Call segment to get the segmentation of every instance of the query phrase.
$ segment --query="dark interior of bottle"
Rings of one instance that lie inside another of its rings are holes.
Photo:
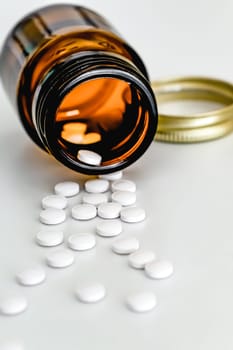
[[[132,154],[140,145],[144,138],[148,125],[149,116],[141,95],[139,91],[129,83],[123,80],[114,78],[104,77],[105,78],[92,79],[77,86],[67,94],[57,110],[55,126],[57,139],[61,147],[72,160],[77,160],[77,154],[80,149],[87,149],[96,152],[102,156],[102,165],[109,165],[123,161]]]

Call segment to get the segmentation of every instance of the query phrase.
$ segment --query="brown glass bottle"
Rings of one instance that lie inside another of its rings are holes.
[[[127,44],[104,18],[90,10],[79,6],[69,5],[53,5],[35,11],[20,21],[10,33],[4,44],[0,60],[1,77],[5,89],[11,101],[17,109],[24,127],[31,138],[43,149],[50,153],[65,165],[79,172],[90,174],[96,174],[112,172],[123,168],[137,160],[145,151],[152,141],[156,131],[157,123],[157,110],[154,95],[149,83],[148,77],[144,64],[136,52]],[[77,160],[77,154],[80,149],[92,150],[102,155],[102,162],[100,166],[89,165]]]

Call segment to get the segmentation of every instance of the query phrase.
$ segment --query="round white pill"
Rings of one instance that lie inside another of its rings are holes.
[[[63,130],[65,131],[72,132],[76,132],[82,135],[83,133],[84,135],[87,129],[87,125],[86,123],[78,122],[69,122],[64,124],[63,125]]]
[[[174,270],[173,265],[170,261],[164,260],[156,260],[152,262],[145,265],[145,272],[147,276],[153,279],[164,279],[169,277],[172,275]]]
[[[72,234],[68,239],[68,245],[71,249],[79,251],[83,251],[91,249],[95,247],[96,243],[96,239],[94,234],[90,233],[78,233],[76,234]]]
[[[103,300],[106,295],[106,290],[104,286],[100,283],[93,283],[82,286],[81,286],[76,289],[76,295],[79,300],[80,301],[84,303],[95,303],[100,301]]]
[[[129,208],[125,208],[121,210],[120,217],[122,221],[129,223],[137,223],[142,221],[145,220],[146,216],[145,210],[141,208],[135,207],[131,207]]]
[[[115,171],[117,172],[107,174],[99,175],[99,178],[104,179],[111,181],[115,181],[121,179],[123,175],[123,172],[121,171]]]
[[[85,190],[90,193],[101,193],[106,192],[109,188],[109,181],[101,179],[92,179],[94,180],[89,180],[85,182]]]
[[[122,205],[123,206],[129,206],[135,204],[136,200],[136,193],[127,191],[115,191],[117,192],[113,192],[111,197],[113,202],[116,202]]]
[[[130,254],[138,250],[139,248],[139,242],[137,238],[133,237],[128,237],[126,238],[118,239],[113,243],[112,248],[113,252],[117,253],[118,254]]]
[[[0,313],[4,315],[7,315],[11,316],[19,314],[23,312],[27,309],[28,305],[27,299],[25,297],[21,296],[10,296],[12,297],[7,297],[4,299],[0,301]]]
[[[45,209],[50,208],[61,209],[65,209],[67,206],[68,202],[66,198],[60,195],[51,195],[44,197],[42,200],[42,208]]]
[[[66,214],[64,210],[60,209],[50,208],[49,208],[42,210],[40,213],[39,218],[42,224],[53,225],[59,224],[65,221],[66,217]]]
[[[152,292],[140,292],[129,295],[127,298],[126,303],[128,307],[131,311],[138,312],[140,313],[149,311],[153,309],[154,309],[157,304],[157,300],[155,294]]]
[[[95,152],[87,150],[79,150],[77,156],[78,159],[82,162],[90,165],[94,165],[97,166],[101,164],[102,159],[101,155]]]
[[[56,184],[54,190],[57,195],[60,195],[66,197],[72,197],[78,194],[80,190],[80,187],[78,183],[70,181],[66,181],[64,182],[63,182]]]
[[[7,341],[3,343],[0,344],[0,350],[23,350],[24,348],[22,343],[17,341],[13,341],[14,340],[10,341]]]
[[[132,181],[131,180],[127,180],[121,179],[122,180],[117,180],[112,183],[112,190],[113,192],[118,191],[124,191],[135,192],[136,190],[136,184]]]
[[[108,201],[108,197],[106,193],[85,193],[82,199],[83,203],[90,204],[97,206],[102,203],[106,203]]]
[[[105,219],[111,219],[118,218],[120,215],[121,208],[122,208],[120,204],[118,203],[108,202],[110,203],[103,203],[98,206],[98,216]]]
[[[128,260],[130,266],[137,269],[142,269],[146,266],[145,265],[155,260],[156,257],[154,252],[149,250],[139,250],[129,255],[129,259]]]
[[[91,144],[96,143],[100,141],[101,141],[101,135],[99,133],[93,132],[89,132],[91,133],[87,133],[84,135],[83,136],[82,144]]]
[[[38,266],[30,268],[29,268],[22,271],[17,274],[16,277],[17,281],[22,285],[27,286],[34,286],[40,284],[45,281],[46,277],[46,275],[45,271],[42,267]]]
[[[78,204],[73,207],[71,211],[72,217],[77,220],[89,220],[96,217],[97,213],[97,210],[95,206],[91,204]]]
[[[120,221],[116,220],[110,220],[106,221],[102,221],[97,224],[96,229],[97,234],[104,237],[112,237],[118,235],[122,232],[122,225]]]
[[[68,250],[64,249],[60,249],[51,253],[47,256],[47,263],[50,267],[57,268],[64,268],[69,266],[73,264],[74,262],[74,255]]]
[[[36,238],[36,242],[41,246],[47,247],[51,247],[56,246],[64,242],[64,235],[62,231],[41,231],[37,233]]]
[[[79,144],[83,142],[83,135],[74,131],[73,132],[64,130],[61,133],[61,137],[66,141],[71,142],[69,143]]]

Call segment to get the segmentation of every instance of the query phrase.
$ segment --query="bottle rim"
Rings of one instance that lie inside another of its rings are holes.
[[[68,59],[58,63],[46,74],[46,78],[38,85],[33,98],[32,107],[32,120],[39,137],[45,148],[59,161],[68,167],[81,173],[97,175],[120,170],[133,163],[145,152],[153,140],[156,132],[158,120],[158,115],[154,93],[148,81],[135,65],[128,60],[121,57],[115,54],[97,51],[95,52],[91,51],[72,55]],[[112,164],[96,166],[86,164],[69,156],[67,152],[60,145],[57,138],[51,130],[53,130],[57,111],[62,101],[70,91],[79,85],[92,79],[103,78],[101,77],[121,79],[125,81],[138,91],[146,102],[148,113],[147,131],[140,144],[126,159],[122,159],[118,162]]]

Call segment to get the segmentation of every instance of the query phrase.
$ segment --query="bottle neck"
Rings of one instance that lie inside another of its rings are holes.
[[[122,169],[137,160],[145,151],[153,140],[157,125],[157,113],[156,104],[153,92],[146,78],[133,63],[115,54],[96,51],[75,54],[59,63],[48,72],[37,88],[33,98],[32,111],[32,120],[39,137],[46,150],[51,153],[61,162],[70,168],[81,173],[92,174],[106,173]],[[89,134],[98,133],[100,138],[98,142],[82,143],[72,142],[62,139],[61,135],[62,127],[70,121],[85,124]],[[79,149],[88,149],[101,154],[102,162],[100,166],[93,166],[81,162],[76,158]],[[84,91],[93,98],[82,105]],[[67,108],[75,100],[79,108]],[[111,112],[111,106],[106,104],[107,100],[112,101],[113,107]],[[59,113],[63,105],[66,114]],[[95,87],[99,85],[99,90]],[[123,89],[119,90],[121,85]]]

